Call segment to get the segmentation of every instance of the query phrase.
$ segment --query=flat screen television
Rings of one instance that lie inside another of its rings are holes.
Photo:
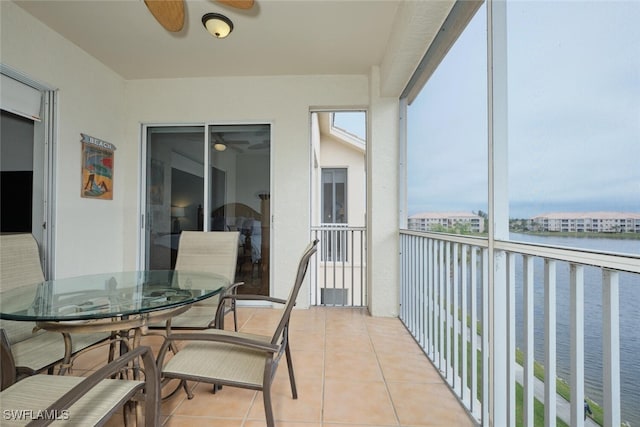
[[[11,232],[32,232],[32,208],[33,186],[33,171],[1,171],[0,176],[0,232],[8,233]]]

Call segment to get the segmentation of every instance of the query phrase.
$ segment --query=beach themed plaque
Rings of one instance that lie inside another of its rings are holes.
[[[113,178],[114,152],[116,148],[113,144],[91,136],[81,133],[82,151],[82,179],[81,196],[86,198],[113,200]]]

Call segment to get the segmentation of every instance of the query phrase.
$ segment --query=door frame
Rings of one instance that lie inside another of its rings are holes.
[[[321,242],[318,251],[319,255],[310,267],[311,284],[309,288],[309,301],[311,305],[323,305],[322,298],[318,292],[321,287],[321,278],[330,275],[335,279],[336,267],[343,268],[350,262],[324,262],[323,257],[323,233],[322,226],[331,224],[322,224],[322,170],[328,168],[347,168],[347,186],[346,190],[348,207],[349,194],[355,194],[359,192],[353,188],[354,181],[350,175],[352,169],[350,165],[339,163],[323,165],[321,159],[313,157],[320,154],[320,147],[318,147],[318,153],[314,153],[314,114],[324,113],[361,112],[365,114],[364,121],[365,130],[364,163],[364,199],[363,211],[355,210],[363,213],[363,226],[353,226],[352,224],[358,222],[352,212],[347,214],[347,224],[338,223],[330,225],[344,226],[346,230],[351,229],[368,239],[368,212],[369,204],[367,200],[369,193],[368,188],[369,184],[367,159],[369,155],[370,139],[370,110],[367,106],[359,107],[334,107],[310,108],[309,113],[310,175],[310,215],[311,221],[310,236],[319,238]],[[326,305],[368,306],[368,297],[370,293],[369,282],[367,278],[367,251],[366,244],[364,244],[364,263],[359,268],[364,269],[360,280],[364,282],[364,294],[366,298],[361,298],[363,305],[355,305],[355,298],[349,303],[326,303]],[[318,134],[322,133],[318,127]],[[333,233],[342,233],[334,230]],[[350,286],[355,286],[353,281]]]
[[[144,269],[147,264],[146,237],[146,228],[148,224],[146,214],[147,162],[148,151],[147,130],[151,127],[175,127],[204,126],[205,130],[204,147],[204,195],[203,212],[210,212],[210,201],[208,196],[210,189],[210,177],[209,173],[210,165],[209,149],[210,143],[211,126],[217,126],[268,125],[270,142],[269,169],[269,186],[271,213],[273,209],[274,198],[273,173],[273,150],[274,122],[269,120],[255,120],[249,121],[243,120],[241,121],[224,121],[190,122],[142,123],[140,127],[140,153],[138,209],[138,227],[139,233],[137,241],[137,255],[136,266],[138,270]],[[273,290],[273,279],[274,251],[269,251],[269,295]],[[273,213],[269,219],[269,247],[273,248],[274,239],[273,226]],[[203,215],[203,230],[207,230],[211,227],[209,215]]]
[[[4,64],[0,64],[0,73],[36,90],[41,93],[41,120],[34,123],[33,185],[37,183],[40,197],[36,198],[34,190],[34,200],[42,201],[36,206],[32,201],[32,234],[38,243],[44,278],[49,279],[55,277],[55,235],[56,231],[55,212],[57,124],[57,89],[34,79],[22,72]]]

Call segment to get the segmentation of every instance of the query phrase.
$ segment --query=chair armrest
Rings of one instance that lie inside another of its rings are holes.
[[[171,334],[166,340],[181,341],[198,341],[219,342],[233,344],[255,349],[274,353],[279,351],[279,346],[272,344],[269,342],[245,337],[241,336],[236,333],[216,330],[210,330],[209,332],[199,333],[187,333]]]
[[[246,283],[244,282],[237,282],[230,285],[226,290],[225,288],[224,294],[235,295],[238,287],[243,285]]]
[[[224,329],[224,319],[226,303],[227,301],[231,301],[232,306],[235,305],[236,301],[264,301],[282,304],[286,304],[287,300],[263,295],[241,294],[233,294],[226,294],[220,297],[215,316],[215,327],[218,329]]]
[[[138,357],[142,357],[145,379],[145,420],[147,425],[154,425],[157,420],[160,398],[160,384],[159,375],[151,349],[146,346],[141,346],[127,353],[99,369],[80,383],[66,393],[47,408],[45,412],[52,413],[59,412],[66,410],[83,396],[90,390],[106,378],[116,374],[131,362]],[[49,425],[55,419],[37,419],[27,425],[34,427]],[[154,418],[148,421],[147,417]]]
[[[212,329],[205,333],[173,333],[167,336],[158,354],[157,363],[159,371],[164,364],[164,359],[166,352],[174,341],[190,341],[217,342],[231,344],[253,349],[263,351],[270,353],[279,353],[280,346],[269,343],[271,342],[258,340],[240,336],[236,333]]]
[[[265,301],[277,303],[282,304],[286,304],[287,301],[284,299],[267,296],[263,295],[241,294],[237,294],[233,295],[225,295],[219,299],[221,304],[223,299],[226,300],[228,299],[235,300],[252,301],[250,300],[259,301]]]
[[[218,307],[225,304],[221,304],[223,298],[226,301],[235,298],[238,294],[238,289],[239,287],[244,285],[246,283],[244,282],[237,282],[232,284],[228,287],[223,290],[219,295]],[[234,304],[233,300],[231,303]]]

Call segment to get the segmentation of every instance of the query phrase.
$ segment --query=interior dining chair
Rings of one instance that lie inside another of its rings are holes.
[[[16,382],[16,368],[9,342],[4,329],[0,329],[0,362],[1,368],[0,409],[3,415],[2,426],[45,426],[57,420],[79,426],[88,426],[103,425],[112,415],[125,406],[128,402],[144,400],[144,426],[151,427],[159,425],[160,382],[159,375],[151,349],[144,346],[138,347],[99,369],[87,377],[48,375],[33,375]],[[128,367],[133,360],[142,357],[144,380],[110,379]]]
[[[266,418],[268,427],[274,427],[274,417],[271,400],[271,385],[282,355],[286,357],[291,388],[293,398],[297,400],[297,394],[288,336],[290,316],[307,270],[311,256],[316,252],[318,240],[314,240],[306,249],[300,259],[294,283],[286,300],[260,295],[227,295],[222,297],[218,311],[218,325],[223,328],[224,308],[225,300],[261,300],[284,305],[280,319],[272,336],[265,336],[218,329],[214,329],[198,333],[171,333],[161,347],[157,357],[163,379],[182,379],[189,399],[193,398],[193,394],[186,385],[186,381],[197,381],[214,384],[214,390],[217,385],[245,388],[262,391]],[[187,342],[165,365],[164,360],[167,350],[178,341]]]
[[[217,232],[183,231],[181,234],[175,268],[176,271],[193,271],[220,274],[225,277],[231,285],[218,295],[196,303],[187,311],[169,320],[171,329],[205,329],[215,327],[216,313],[221,297],[226,294],[234,294],[242,282],[234,283],[239,243],[239,232]],[[225,313],[231,312],[233,316],[235,329],[237,330],[237,320],[234,300],[225,303]]]
[[[34,322],[15,321],[0,319],[0,328],[5,329],[19,375],[31,375],[48,370],[52,372],[54,367],[65,361],[65,342],[62,334],[37,329]],[[38,284],[45,280],[40,262],[40,258],[37,243],[31,234],[0,235],[0,292],[23,286]],[[71,355],[77,355],[82,351],[109,338],[109,333],[66,334],[71,341]]]

